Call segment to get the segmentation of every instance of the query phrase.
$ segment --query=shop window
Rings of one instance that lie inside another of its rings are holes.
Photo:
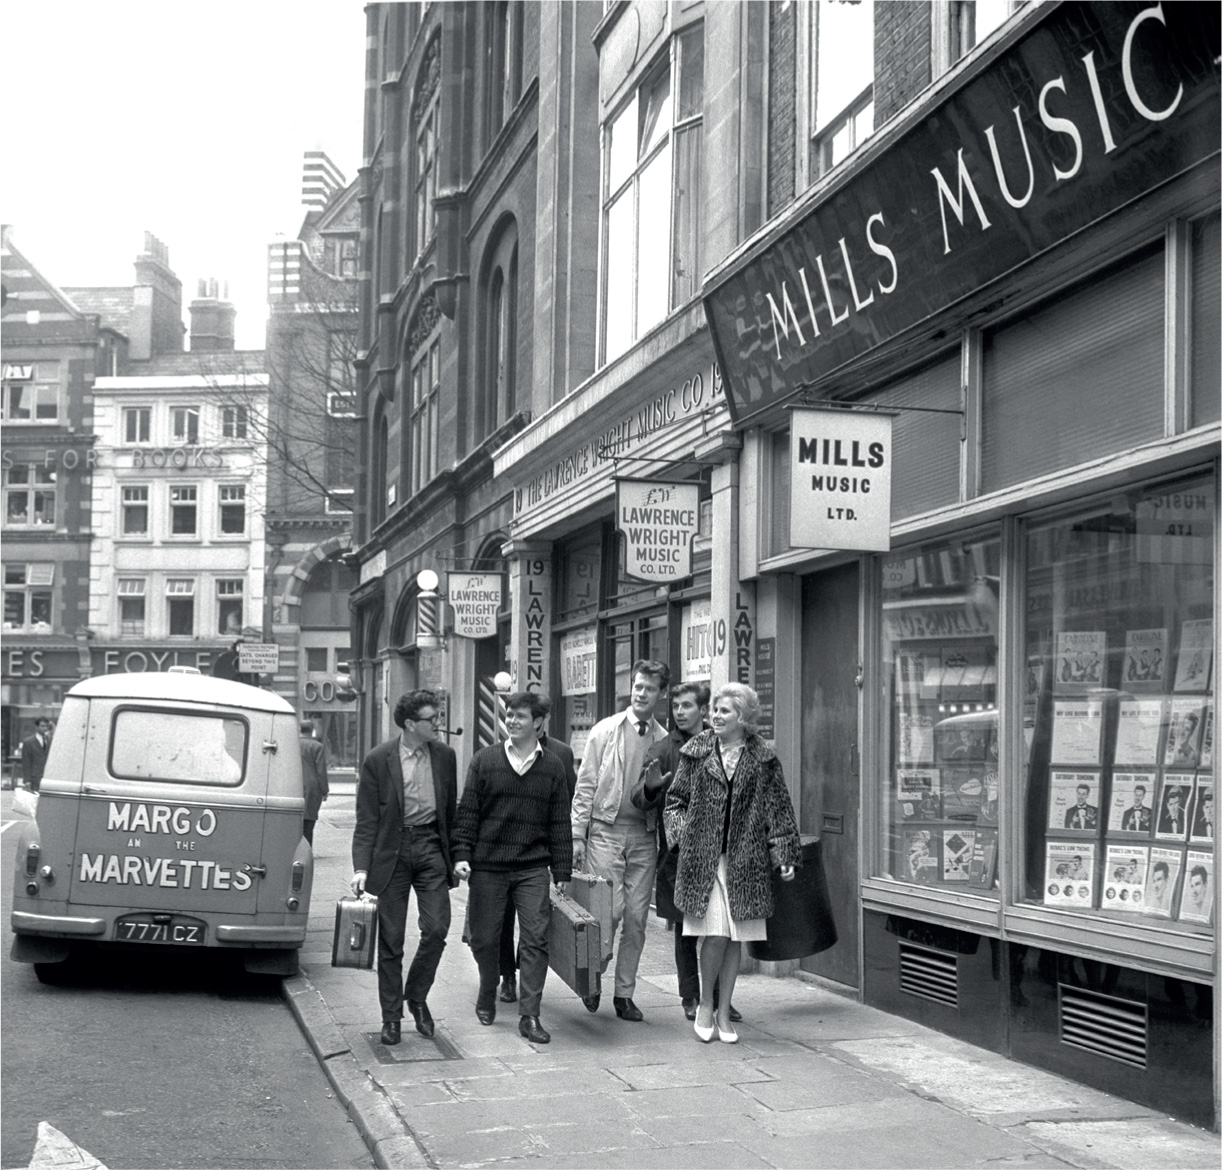
[[[151,442],[151,407],[130,407],[122,410],[124,441],[129,444],[144,444]]]
[[[222,485],[218,489],[219,527],[222,535],[240,535],[246,532],[246,486],[241,484]]]
[[[248,428],[248,412],[245,406],[233,406],[222,408],[222,434],[225,439],[246,439]]]
[[[611,361],[667,315],[698,292],[701,273],[699,256],[704,54],[702,26],[696,26],[671,39],[666,58],[607,124],[604,133],[603,227],[603,361]]]
[[[3,628],[5,632],[51,633],[51,623],[54,570],[54,563],[33,563],[9,562],[4,565],[4,609]]]
[[[1161,246],[1120,267],[1096,276],[1059,299],[987,334],[984,344],[981,472],[984,491],[992,491],[1124,450],[1162,436],[1164,413],[1164,253]]]
[[[1192,225],[1191,340],[1191,426],[1199,426],[1218,422],[1222,414],[1222,395],[1218,392],[1222,383],[1222,334],[1217,325],[1222,318],[1222,233],[1219,214],[1216,212]]]
[[[195,581],[191,579],[171,579],[166,581],[166,593],[168,633],[172,636],[193,636],[195,632],[194,616],[195,612]]]
[[[567,547],[561,559],[561,580],[557,621],[562,622],[596,614],[600,604],[600,591],[602,572],[602,546],[601,533],[596,532]]]
[[[631,664],[638,659],[652,659],[666,663],[670,663],[667,613],[663,611],[633,617],[606,626],[606,638],[614,673],[614,707],[604,715],[625,709],[631,698]],[[664,709],[659,716],[664,722],[666,717]]]
[[[199,441],[200,408],[196,406],[184,406],[171,408],[171,432],[173,441],[180,445],[197,445]]]
[[[56,471],[41,464],[15,463],[3,469],[3,487],[5,500],[4,527],[54,527],[56,522]]]
[[[149,485],[135,485],[122,487],[122,535],[127,536],[147,536],[149,532]]]
[[[887,730],[882,760],[885,799],[879,801],[883,825],[880,873],[897,881],[997,897],[998,812],[1002,786],[997,700],[1000,543],[995,534],[962,540],[929,543],[883,558],[883,661]]]
[[[241,633],[243,622],[243,605],[244,583],[242,579],[218,579],[216,583],[217,605],[217,629],[219,634],[227,636],[235,636]]]
[[[146,580],[142,578],[118,578],[117,589],[119,609],[120,635],[125,637],[144,636],[146,628]]]
[[[3,374],[3,395],[0,401],[0,416],[5,423],[52,424],[60,419],[60,399],[59,370],[57,361],[36,363],[5,363]]]
[[[1022,887],[1024,900],[1045,907],[1086,911],[1126,921],[1155,921],[1210,933],[1214,878],[1213,570],[1215,551],[1215,481],[1206,477],[1115,493],[1106,500],[1030,526],[1026,535],[1025,678],[1023,709],[1024,770]]]
[[[171,534],[177,536],[197,536],[197,518],[198,488],[193,485],[170,486]]]
[[[867,139],[874,131],[874,0],[817,0],[812,28],[814,40],[813,137],[810,154],[812,181],[831,170]]]

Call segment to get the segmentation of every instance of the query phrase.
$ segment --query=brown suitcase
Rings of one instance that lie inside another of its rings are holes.
[[[563,982],[579,995],[584,997],[600,994],[601,943],[598,919],[566,895],[559,894],[554,888],[550,892],[551,905],[549,935],[549,966]]]
[[[377,899],[373,897],[359,898],[339,898],[336,907],[331,966],[370,969],[373,965],[376,952],[377,924]]]
[[[611,954],[613,942],[613,894],[609,879],[583,872],[574,872],[566,891],[567,895],[597,919],[600,928],[601,960],[604,964]]]

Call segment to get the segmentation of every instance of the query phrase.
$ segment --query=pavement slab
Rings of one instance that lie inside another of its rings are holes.
[[[1217,1168],[1219,1136],[877,1010],[813,981],[751,973],[741,977],[733,999],[744,1016],[738,1044],[700,1044],[682,1013],[673,961],[673,937],[652,918],[634,998],[647,1016],[642,1024],[616,1018],[608,988],[601,1010],[591,1015],[573,992],[550,976],[541,1015],[554,1040],[548,1045],[530,1045],[517,1034],[517,1006],[503,1003],[492,1027],[481,1026],[472,1012],[478,978],[470,952],[456,937],[465,908],[466,887],[452,892],[454,930],[429,999],[438,1037],[428,1041],[406,1025],[401,1046],[382,1046],[375,972],[330,967],[334,901],[348,892],[352,794],[337,793],[319,818],[311,927],[300,978],[285,981],[285,998],[380,1166],[622,1170],[743,1168],[1098,1167],[1139,1170]],[[409,913],[408,952],[415,948],[416,921]]]

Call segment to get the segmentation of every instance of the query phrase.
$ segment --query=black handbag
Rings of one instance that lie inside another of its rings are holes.
[[[796,868],[794,880],[784,882],[776,869],[772,875],[774,912],[766,921],[767,941],[747,943],[748,954],[756,960],[776,962],[803,958],[830,949],[838,940],[822,858],[821,841],[816,837],[803,836],[802,841],[802,864]]]

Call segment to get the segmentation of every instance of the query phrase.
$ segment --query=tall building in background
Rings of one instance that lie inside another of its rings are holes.
[[[1132,792],[1212,800],[1219,446],[1218,6],[770,0],[764,3],[368,5],[357,410],[361,438],[353,633],[362,749],[388,735],[394,695],[410,685],[441,687],[465,756],[495,727],[488,687],[495,670],[556,697],[551,730],[581,755],[588,726],[624,703],[634,657],[667,659],[675,679],[749,682],[764,702],[760,731],[783,759],[804,832],[820,836],[841,943],[778,971],[829,980],[868,1003],[1208,1126],[1217,1124],[1217,901],[1212,839],[1123,827]],[[1066,806],[1084,784],[1096,817],[1079,829]],[[1215,890],[1207,912],[1184,891]]]
[[[349,185],[323,152],[307,152],[303,167],[303,203],[307,210],[296,239],[269,245],[267,360],[270,398],[266,437],[270,456],[266,518],[271,620],[269,633],[281,646],[281,671],[276,688],[315,722],[333,767],[356,767],[357,754],[355,703],[346,687],[350,640],[348,597],[357,580],[345,557],[351,550],[352,511],[356,482],[357,403],[354,362],[357,353],[360,214],[356,182]]]

